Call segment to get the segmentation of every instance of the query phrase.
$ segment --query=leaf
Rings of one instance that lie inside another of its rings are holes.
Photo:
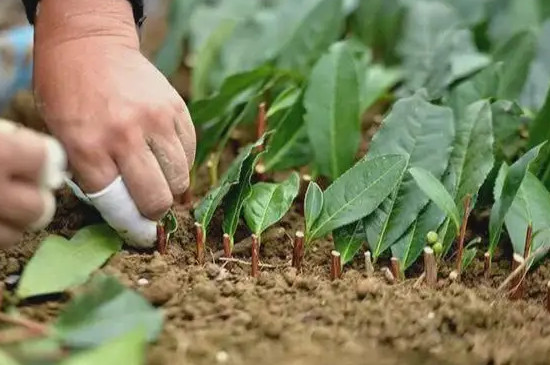
[[[163,313],[155,308],[145,299],[136,292],[125,288],[114,278],[101,275],[96,277],[91,281],[90,286],[87,290],[73,299],[64,309],[54,324],[55,336],[67,346],[76,348],[91,347],[99,346],[138,328],[144,331],[147,341],[151,342],[155,340],[161,332],[163,324]]]
[[[251,178],[254,173],[256,164],[263,153],[258,153],[256,154],[251,154],[244,162],[242,166],[241,173],[238,184],[232,186],[223,202],[224,210],[223,231],[230,236],[231,242],[233,242],[233,238],[236,231],[244,203],[251,194],[252,190]]]
[[[513,36],[525,30],[531,29],[539,24],[540,20],[539,0],[501,0],[499,1],[493,1],[492,9],[488,11],[493,14],[490,19],[487,32],[491,41],[496,44],[504,42],[508,40]]]
[[[535,56],[529,67],[529,72],[524,87],[520,96],[520,102],[522,106],[533,111],[539,111],[544,105],[546,96],[549,91],[550,79],[550,45],[548,41],[550,37],[550,18],[544,22],[538,36],[538,41]]]
[[[65,361],[60,365],[119,365],[122,358],[126,364],[137,365],[145,364],[145,354],[146,340],[142,331],[138,330],[127,333],[118,338],[95,349],[82,353],[80,353]]]
[[[460,229],[460,214],[457,206],[452,197],[439,180],[434,177],[432,173],[422,168],[414,167],[408,170],[415,180],[417,184],[426,195],[442,210],[450,217],[454,224],[457,231]]]
[[[465,270],[470,266],[474,259],[477,253],[477,248],[475,247],[471,247],[464,250],[462,260],[462,270]]]
[[[472,197],[477,195],[482,185],[493,168],[494,162],[493,146],[494,140],[493,134],[491,105],[486,100],[481,100],[467,106],[464,110],[455,111],[455,128],[456,132],[448,167],[443,179],[443,185],[450,194],[458,211],[458,217],[462,217],[463,211],[463,201],[468,194]],[[448,231],[443,232],[443,239],[444,253],[448,250],[459,230],[460,224],[455,221],[455,225],[450,227]],[[442,208],[446,213],[448,210]]]
[[[85,227],[80,230],[69,240],[59,236],[51,235],[44,240],[26,267],[22,275],[16,294],[20,299],[54,293],[59,293],[82,284],[86,282],[91,274],[100,267],[115,253],[120,250],[123,242],[116,232],[107,225],[102,224]]]
[[[170,6],[168,22],[168,33],[162,44],[158,53],[156,56],[155,65],[165,76],[171,76],[177,71],[183,58],[183,50],[184,40],[190,29],[190,19],[194,10],[200,1],[198,0],[174,0]]]
[[[318,184],[314,182],[310,182],[307,189],[304,202],[304,213],[306,229],[306,237],[309,237],[309,232],[311,231],[311,227],[313,226],[320,215],[321,214],[324,202],[323,192],[322,191]]]
[[[399,154],[408,156],[408,168],[417,167],[423,168],[429,171],[436,177],[441,177],[447,167],[454,135],[453,114],[450,108],[433,105],[423,100],[419,94],[410,97],[401,99],[394,104],[392,110],[384,120],[380,129],[375,135],[372,140],[367,157],[372,158],[387,154]],[[373,214],[366,217],[364,224],[368,240],[373,252],[375,259],[400,238],[415,220],[420,212],[428,204],[429,199],[419,188],[410,174],[405,173],[392,193]]]
[[[296,103],[300,99],[302,95],[302,89],[301,89],[294,85],[291,85],[280,93],[272,103],[267,111],[266,116],[268,120],[268,125],[270,129],[278,129],[282,119],[288,115],[289,111]]]
[[[423,250],[426,245],[426,236],[429,231],[435,231],[443,221],[446,215],[442,211],[435,203],[429,202],[428,204],[419,215],[415,222],[414,221],[407,230],[391,247],[392,256],[397,258],[400,262],[403,271],[409,268],[418,258],[422,254]]]
[[[401,79],[402,73],[400,69],[394,68],[387,68],[381,65],[376,64],[372,64],[367,67],[365,74],[364,80],[361,84],[361,111],[363,112],[367,110],[387,92],[392,87]],[[361,78],[361,73],[359,77]]]
[[[544,232],[550,229],[550,222],[547,220],[550,215],[550,194],[543,184],[532,173],[527,172],[524,179],[510,208],[505,217],[506,228],[512,242],[514,252],[523,256],[525,249],[525,241],[527,228],[531,223],[533,232]],[[504,163],[499,172],[495,185],[495,198],[498,199],[501,193],[504,180],[510,168]],[[531,252],[535,251],[540,247],[549,243],[549,236],[547,232],[546,234],[533,235],[531,248]],[[537,261],[542,257],[536,257]]]
[[[531,149],[513,164],[510,167],[503,182],[501,193],[498,198],[495,191],[495,203],[492,208],[490,216],[489,227],[489,251],[492,256],[500,238],[501,231],[506,215],[514,200],[527,171],[532,160],[536,158],[541,148],[545,144],[543,143]]]
[[[447,87],[457,80],[483,68],[489,64],[489,58],[477,51],[470,30],[462,28],[461,21],[455,9],[448,5],[441,2],[420,0],[407,2],[409,10],[406,18],[404,28],[404,35],[397,50],[403,59],[404,72],[408,90],[413,92],[425,87],[430,98],[439,98]]]
[[[259,237],[268,228],[277,222],[287,213],[298,193],[300,181],[299,175],[294,171],[289,178],[281,183],[258,183],[253,186],[251,194],[244,204],[244,217],[249,228]]]
[[[534,57],[536,48],[536,36],[534,32],[530,31],[525,31],[515,35],[496,50],[494,56],[494,61],[502,61],[504,66],[500,81],[498,94],[501,98],[509,100],[517,100],[523,89],[528,75],[530,64]]]
[[[304,122],[304,109],[301,96],[294,103],[280,122],[275,131],[268,144],[268,150],[264,156],[263,161],[266,171],[283,170],[305,165],[310,162],[312,154]]]
[[[360,124],[359,85],[354,58],[349,47],[344,43],[336,43],[316,64],[310,77],[310,81],[306,90],[304,102],[306,113],[305,118],[307,131],[312,145],[316,164],[321,174],[334,180],[352,166],[360,144]]]
[[[364,241],[363,234],[364,230],[362,225],[362,221],[359,221],[337,229],[333,233],[335,248],[341,255],[341,263],[344,265],[352,260],[361,247]]]
[[[533,147],[550,139],[550,130],[549,126],[550,114],[550,89],[546,96],[546,100],[542,108],[535,118],[531,124],[529,132],[529,139],[528,144],[529,148],[533,148]]]
[[[5,352],[0,349],[0,364],[5,365],[19,365],[19,362],[18,362],[10,356],[9,355],[9,354]]]
[[[361,219],[375,210],[380,204],[395,188],[401,179],[406,167],[406,157],[401,155],[386,155],[370,159],[364,158],[331,184],[323,194],[323,207],[320,215],[314,222],[309,230],[308,242],[321,237],[336,229]]]
[[[243,164],[253,151],[253,149],[263,144],[264,139],[262,136],[256,143],[247,145],[232,163],[230,167],[222,177],[217,187],[213,189],[203,198],[194,212],[195,220],[202,225],[205,233],[216,210],[224,198],[229,192],[232,186],[236,185],[239,181],[243,167]]]
[[[498,100],[491,105],[493,117],[493,129],[496,160],[503,160],[511,161],[518,155],[520,150],[524,150],[526,143],[525,139],[519,137],[524,126],[524,113],[520,106],[514,102],[503,100]]]

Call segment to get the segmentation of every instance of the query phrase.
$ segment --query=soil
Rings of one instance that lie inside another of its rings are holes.
[[[379,274],[369,279],[359,258],[346,267],[341,280],[331,281],[329,277],[329,257],[332,245],[330,241],[319,242],[307,252],[302,273],[290,268],[292,238],[290,234],[301,227],[301,218],[297,211],[290,212],[281,223],[264,234],[261,251],[262,263],[272,266],[262,268],[260,278],[249,277],[249,266],[237,263],[210,262],[202,266],[195,264],[193,219],[188,211],[177,209],[181,229],[172,240],[167,255],[138,252],[127,248],[115,255],[101,271],[119,278],[124,284],[142,293],[151,303],[163,309],[166,316],[165,328],[157,343],[152,345],[148,355],[148,365],[181,364],[333,364],[510,364],[550,364],[550,316],[543,305],[546,283],[550,274],[550,264],[546,263],[529,275],[525,300],[511,301],[495,290],[510,271],[509,260],[504,256],[495,264],[492,279],[484,281],[482,259],[476,259],[460,284],[445,279],[450,268],[442,267],[437,290],[415,285],[419,274],[413,272],[409,279],[390,286]],[[60,208],[55,220],[46,231],[26,235],[23,243],[14,249],[0,253],[0,279],[19,272],[42,239],[50,232],[70,236],[76,229],[100,220],[94,212],[64,191],[58,197]],[[21,312],[31,318],[46,322],[53,320],[63,306],[63,301],[51,301],[20,305]],[[213,230],[209,235],[209,258],[222,247],[220,233]],[[250,260],[248,251],[236,256],[244,261]],[[147,286],[138,285],[138,279],[147,279]],[[248,233],[241,231],[237,240],[245,239]],[[220,226],[215,220],[211,226]]]

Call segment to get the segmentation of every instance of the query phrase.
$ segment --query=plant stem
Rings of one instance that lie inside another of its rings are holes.
[[[524,259],[528,259],[527,258],[529,255],[531,250],[532,240],[532,224],[530,223],[527,228],[525,240],[524,253]]]
[[[513,300],[519,300],[523,295],[523,287],[522,282],[523,284],[524,275],[519,275],[513,280],[512,285],[512,290],[509,297]],[[513,256],[512,269],[513,271],[521,267],[525,260],[521,255],[515,254]],[[524,271],[524,269],[521,270]]]
[[[48,327],[38,322],[20,317],[16,317],[10,316],[4,313],[0,312],[0,322],[11,324],[23,327],[38,336],[48,336],[50,332]]]
[[[546,303],[546,308],[550,313],[550,280],[547,284],[547,288]]]
[[[256,136],[257,134],[257,139],[259,139],[265,134],[266,130],[266,104],[267,103],[264,102],[260,103],[258,109],[257,125]],[[265,147],[264,147],[263,143],[262,145],[258,147],[258,151],[263,151]]]
[[[485,252],[484,257],[484,278],[489,281],[491,269],[491,256],[489,252]]]
[[[207,162],[207,167],[209,172],[210,184],[211,187],[215,187],[218,183],[218,173],[219,155],[216,151],[214,154],[213,152],[210,158]]]
[[[540,255],[545,256],[550,250],[550,245],[543,245],[529,255],[529,257],[522,262],[520,266],[515,269],[503,282],[498,288],[497,291],[501,291],[509,285],[511,281],[515,279],[523,270],[536,256]]]
[[[335,280],[340,278],[341,276],[341,256],[339,252],[334,250],[331,253],[331,280]]]
[[[167,233],[166,235],[165,227],[161,224],[157,224],[157,248],[158,252],[162,255],[166,255],[167,237]]]
[[[304,233],[300,231],[297,231],[295,235],[295,239],[294,241],[292,261],[292,267],[296,268],[299,272],[301,269],[304,252]]]
[[[364,255],[365,259],[365,268],[367,276],[372,276],[374,273],[374,267],[372,262],[371,253],[370,251],[366,251]]]
[[[395,278],[391,271],[388,267],[383,267],[381,270],[386,280],[389,284],[394,284],[395,282]]]
[[[223,246],[224,254],[225,258],[231,258],[232,256],[232,240],[230,236],[227,233],[223,235]]]
[[[437,282],[437,269],[436,262],[434,254],[433,249],[429,247],[424,247],[424,268],[426,275],[425,279],[428,286],[435,289]]]
[[[396,281],[400,281],[401,277],[400,269],[400,265],[399,261],[396,257],[392,257],[390,260],[391,265],[390,266],[392,274],[396,280]]]
[[[205,238],[203,226],[199,223],[197,222],[195,223],[196,231],[196,258],[199,265],[200,265],[204,264],[205,256],[205,247],[204,249],[205,243]]]
[[[469,216],[470,212],[471,199],[471,195],[467,194],[464,200],[462,223],[460,229],[460,234],[458,244],[457,267],[457,272],[460,278],[462,267],[462,262],[464,246],[464,242],[466,231]]]
[[[251,276],[254,277],[258,277],[259,275],[259,240],[257,235],[253,234],[251,236],[252,240],[251,259]]]

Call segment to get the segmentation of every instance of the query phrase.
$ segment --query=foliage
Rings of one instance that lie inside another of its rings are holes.
[[[121,248],[122,240],[114,230],[103,224],[86,227],[80,230],[69,240],[52,234],[43,241],[33,257],[27,265],[22,275],[16,294],[21,299],[45,294],[58,293],[85,283],[88,279],[89,275],[105,263],[105,261]]]

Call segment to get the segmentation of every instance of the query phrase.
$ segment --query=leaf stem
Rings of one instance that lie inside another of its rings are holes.
[[[18,317],[11,316],[0,312],[0,322],[2,322],[22,327],[28,330],[32,333],[38,336],[47,336],[51,333],[47,326],[35,321],[29,319]]]
[[[460,228],[460,232],[458,244],[457,267],[457,272],[459,276],[461,275],[462,265],[463,252],[464,248],[464,242],[465,236],[468,220],[470,213],[471,197],[470,193],[465,196],[464,203],[463,214],[462,219],[462,223]]]
[[[205,251],[204,247],[205,243],[205,236],[203,227],[200,223],[196,222],[195,224],[196,230],[196,258],[199,265],[205,264],[204,263],[205,255]]]

